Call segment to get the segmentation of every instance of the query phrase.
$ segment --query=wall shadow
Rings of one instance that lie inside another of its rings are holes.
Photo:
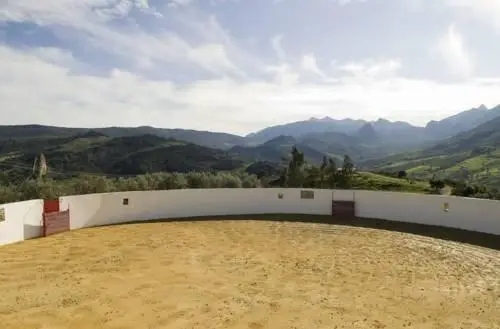
[[[42,233],[43,227],[39,225],[34,225],[24,224],[23,232],[24,236],[24,240],[26,240],[38,238],[42,236],[43,235]]]
[[[396,232],[413,234],[427,237],[479,246],[500,251],[500,236],[497,235],[432,225],[419,224],[386,220],[366,218],[342,218],[326,215],[294,214],[261,214],[259,215],[240,215],[218,216],[211,216],[180,218],[150,220],[146,221],[133,221],[108,225],[107,226],[135,224],[141,223],[141,224],[165,222],[182,222],[205,221],[238,220],[250,220],[267,221],[290,222],[331,224],[344,226],[368,228]]]

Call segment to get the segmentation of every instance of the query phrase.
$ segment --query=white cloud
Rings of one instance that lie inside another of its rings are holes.
[[[192,62],[196,63],[204,68],[208,71],[211,71],[215,73],[226,72],[230,72],[235,73],[239,75],[244,75],[244,73],[240,70],[232,63],[228,57],[226,50],[224,46],[220,44],[205,44],[197,48],[187,48],[187,56]]]
[[[396,74],[400,69],[402,65],[400,60],[390,59],[385,60],[368,60],[356,62],[349,62],[342,65],[338,65],[337,63],[333,63],[334,67],[339,70],[343,71],[358,77],[371,78],[392,76]]]
[[[486,21],[493,26],[500,32],[500,0],[445,0],[446,5],[456,9],[461,9],[465,13],[473,16],[482,22]]]
[[[17,0],[13,2],[0,3],[0,21],[31,22],[49,27],[55,24],[69,28],[68,32],[74,40],[72,42],[80,40],[88,46],[92,46],[118,57],[125,58],[140,68],[150,68],[156,63],[185,63],[194,64],[208,72],[222,74],[233,73],[242,74],[232,61],[226,48],[231,47],[231,42],[228,36],[223,33],[217,22],[212,16],[202,20],[199,16],[195,26],[198,33],[202,33],[204,41],[208,38],[207,34],[211,33],[212,40],[195,44],[190,43],[174,32],[158,32],[153,34],[144,31],[136,24],[123,28],[117,28],[107,23],[116,18],[126,17],[133,8],[151,10],[148,1],[142,0],[49,0],[45,1],[33,0]]]
[[[438,51],[442,57],[450,72],[455,75],[461,77],[468,77],[473,73],[474,67],[472,57],[464,42],[463,37],[457,30],[455,25],[451,24],[444,36],[439,41],[437,47]]]
[[[76,75],[54,61],[52,56],[42,55],[43,51],[27,53],[0,45],[0,98],[2,102],[2,124],[32,123],[91,127],[113,125],[129,126],[146,125],[200,129],[245,133],[257,130],[267,125],[303,119],[312,116],[352,117],[402,119],[421,124],[430,119],[436,119],[476,105],[482,101],[489,107],[500,103],[500,79],[474,80],[453,84],[441,84],[425,80],[415,80],[392,77],[377,79],[361,79],[355,76],[345,77],[334,83],[299,83],[297,75],[289,65],[284,64],[274,69],[276,82],[260,81],[244,82],[228,78],[199,81],[181,86],[169,81],[148,80],[128,72],[114,70],[107,76]]]
[[[275,52],[277,56],[280,61],[284,61],[286,58],[285,51],[283,50],[282,43],[283,36],[281,35],[276,35],[271,38],[271,43],[272,47]]]
[[[176,8],[186,6],[191,4],[192,2],[192,0],[171,0],[168,4],[169,7]]]
[[[147,1],[141,0],[46,0],[42,1],[34,0],[17,0],[15,1],[4,1],[0,2],[0,21],[15,21],[19,22],[32,21],[40,25],[46,25],[57,24],[80,27],[81,28],[89,28],[92,24],[105,22],[115,18],[125,16],[134,8],[142,9],[149,6]]]
[[[66,41],[78,42],[93,50],[129,62],[127,69],[113,69],[100,76],[90,76],[83,68],[92,63],[82,63],[68,51],[53,47],[16,49],[0,45],[0,96],[4,124],[34,123],[77,126],[150,125],[247,133],[272,124],[304,119],[312,116],[351,117],[374,119],[381,117],[421,124],[482,103],[492,106],[500,102],[500,80],[496,78],[480,79],[466,79],[450,84],[399,77],[401,61],[393,59],[356,61],[334,64],[335,79],[326,76],[328,71],[319,65],[315,53],[311,52],[301,57],[283,50],[282,35],[263,37],[269,40],[278,60],[272,65],[246,52],[215,18],[192,7],[170,11],[165,4],[160,13],[145,0],[19,0],[7,2],[0,0],[0,22],[31,22],[49,29],[56,25],[65,27]],[[457,75],[466,78],[473,71],[470,54],[459,32],[452,25],[436,48]],[[169,80],[155,80],[133,73],[138,67],[165,73],[160,76],[174,76],[166,67],[178,68],[177,75],[187,73],[182,86]],[[177,28],[147,30],[132,19],[137,9],[147,14],[155,13],[150,19],[160,27],[166,21]],[[197,80],[196,70],[204,70],[203,80]],[[120,18],[120,29],[113,21]],[[175,0],[177,4],[191,2]],[[291,34],[290,42],[296,41]]]
[[[297,84],[299,81],[299,74],[296,73],[289,64],[285,63],[281,63],[280,65],[271,66],[267,67],[266,71],[273,74],[274,80],[275,83],[280,86],[289,86]]]
[[[302,70],[318,75],[326,79],[326,75],[322,72],[317,63],[317,59],[313,53],[303,55],[301,65]]]
[[[51,47],[39,47],[41,48],[28,49],[25,51],[29,54],[32,54],[44,61],[50,63],[64,67],[69,68],[76,68],[82,64],[76,60],[73,56],[71,52],[57,48]]]

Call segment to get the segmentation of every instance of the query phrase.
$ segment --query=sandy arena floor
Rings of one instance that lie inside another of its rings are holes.
[[[400,233],[330,225],[244,221],[218,221],[213,222],[151,223],[86,229],[12,245],[0,247],[0,328],[9,328],[86,328],[172,328],[303,328],[375,328],[500,329],[500,251]]]

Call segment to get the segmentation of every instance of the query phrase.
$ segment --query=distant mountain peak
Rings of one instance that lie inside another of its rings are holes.
[[[291,136],[284,135],[280,135],[280,136],[274,138],[262,144],[263,145],[267,146],[274,145],[291,144],[295,144],[297,142],[295,138]]]
[[[372,124],[370,123],[365,123],[358,131],[358,136],[365,140],[371,140],[369,141],[377,140],[379,137]]]
[[[478,110],[485,111],[489,110],[488,107],[487,107],[483,104],[482,104],[476,109]]]
[[[322,122],[321,121],[325,122],[326,121],[333,121],[335,120],[328,116],[326,116],[322,118],[311,117],[309,120],[310,121],[318,121]]]
[[[426,125],[426,127],[430,129],[431,128],[439,124],[440,123],[436,120],[433,120],[429,121]]]

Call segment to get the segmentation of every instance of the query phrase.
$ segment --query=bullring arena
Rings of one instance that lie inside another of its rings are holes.
[[[381,192],[314,190],[237,189],[232,190],[197,190],[134,192],[65,197],[55,203],[36,200],[0,206],[4,217],[0,225],[0,275],[0,328],[430,328],[473,328],[500,329],[500,201]],[[51,225],[52,219],[67,223]],[[61,218],[51,217],[53,213],[61,214]]]

